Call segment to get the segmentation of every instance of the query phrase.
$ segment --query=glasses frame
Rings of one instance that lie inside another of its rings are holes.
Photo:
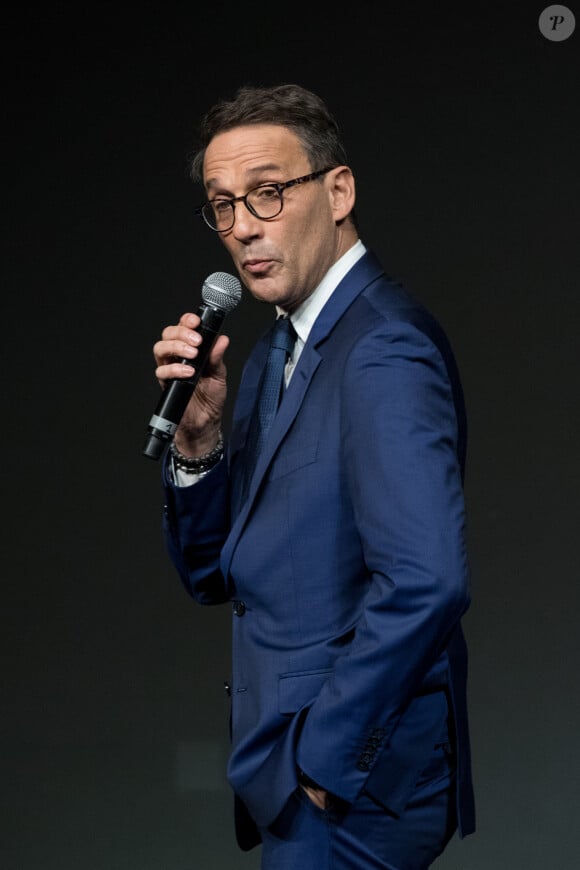
[[[216,197],[212,200],[208,200],[195,210],[195,214],[203,220],[207,226],[215,232],[222,233],[229,232],[235,224],[235,203],[242,202],[251,215],[262,221],[269,221],[279,216],[283,210],[284,205],[283,192],[291,187],[311,181],[321,177],[336,167],[331,166],[284,182],[264,182],[252,188],[243,195],[236,197]],[[255,191],[264,187],[271,187],[276,189],[280,200],[280,209],[276,214],[266,217],[260,216],[246,198]],[[204,213],[207,207],[217,200],[230,204],[232,211],[232,224],[226,228],[220,230],[209,222]]]

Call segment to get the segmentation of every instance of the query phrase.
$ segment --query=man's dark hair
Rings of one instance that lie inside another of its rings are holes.
[[[239,89],[232,100],[220,100],[202,118],[198,133],[198,148],[191,161],[191,176],[196,181],[202,181],[203,163],[206,148],[216,134],[244,125],[255,124],[274,124],[290,128],[299,139],[309,159],[312,172],[327,167],[347,164],[347,158],[338,125],[321,98],[312,92],[296,84],[284,84],[271,87],[244,86]]]

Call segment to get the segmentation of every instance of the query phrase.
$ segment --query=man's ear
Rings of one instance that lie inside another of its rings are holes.
[[[351,170],[348,166],[341,166],[333,169],[329,174],[329,191],[334,218],[337,223],[341,221],[353,210],[356,196],[354,177]]]

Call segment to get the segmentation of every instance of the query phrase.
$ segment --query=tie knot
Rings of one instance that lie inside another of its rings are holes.
[[[279,317],[276,321],[274,326],[270,344],[273,347],[285,350],[287,354],[291,354],[293,349],[296,338],[296,333],[289,317]]]

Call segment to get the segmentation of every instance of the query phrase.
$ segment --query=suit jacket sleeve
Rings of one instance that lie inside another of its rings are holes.
[[[342,389],[342,458],[347,472],[352,502],[370,584],[349,652],[338,659],[333,673],[308,711],[297,749],[297,764],[325,788],[346,800],[353,800],[363,786],[369,771],[359,761],[369,738],[378,733],[381,741],[387,742],[400,717],[440,655],[469,602],[468,574],[464,536],[464,501],[458,453],[458,427],[449,374],[439,350],[425,334],[409,323],[386,321],[355,343],[345,368]]]
[[[205,476],[189,487],[177,487],[171,482],[166,461],[164,465],[163,478],[165,496],[164,515],[164,530],[168,552],[187,591],[201,604],[216,604],[225,602],[229,597],[222,573],[218,567],[222,545],[229,531],[229,485],[227,463],[225,457]]]

